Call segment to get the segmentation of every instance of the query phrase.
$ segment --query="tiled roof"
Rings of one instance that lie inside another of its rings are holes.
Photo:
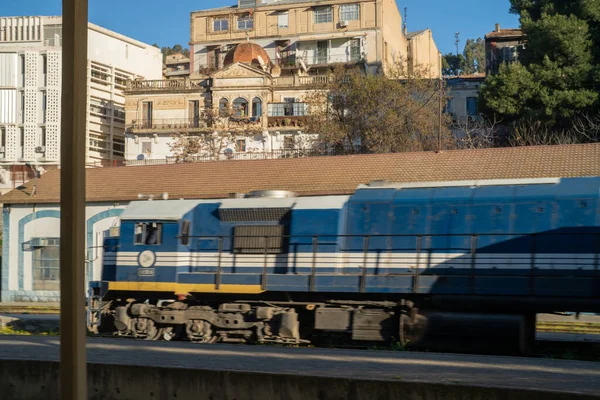
[[[499,31],[494,31],[489,33],[485,36],[486,40],[488,38],[503,38],[518,37],[522,37],[523,33],[522,29],[517,28],[515,29],[503,29]]]
[[[303,195],[350,194],[360,185],[376,180],[383,180],[395,182],[425,182],[462,180],[600,176],[600,144],[594,144],[459,150],[440,152],[424,152],[266,160],[204,162],[198,163],[134,167],[87,169],[87,201],[130,201],[138,198],[138,194],[160,194],[167,191],[170,198],[184,198],[188,199],[228,197],[232,193],[246,193],[250,191],[276,189],[293,191]],[[36,195],[31,197],[33,181],[0,197],[0,203],[55,203],[59,201],[60,170],[46,172],[37,182]]]
[[[421,30],[412,32],[408,32],[406,35],[407,39],[409,39],[409,40],[424,33],[428,31],[427,29],[423,29],[425,30]]]

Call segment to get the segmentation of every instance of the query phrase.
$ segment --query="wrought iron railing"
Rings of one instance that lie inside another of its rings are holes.
[[[206,83],[206,79],[186,79],[147,80],[137,81],[128,80],[126,86],[126,91],[157,91],[180,90],[204,90]]]

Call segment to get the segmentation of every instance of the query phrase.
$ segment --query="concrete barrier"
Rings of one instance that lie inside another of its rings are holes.
[[[404,381],[400,378],[396,380],[374,380],[275,374],[229,371],[192,370],[174,366],[170,368],[159,368],[102,364],[97,363],[88,365],[88,400],[188,400],[391,400],[520,400],[547,400],[564,399],[579,400],[598,399],[600,396],[521,389],[447,384],[435,384]],[[0,360],[0,398],[14,400],[30,400],[34,399],[59,400],[59,363],[50,361]]]

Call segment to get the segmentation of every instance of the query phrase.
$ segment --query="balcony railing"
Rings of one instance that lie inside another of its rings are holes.
[[[329,76],[325,75],[305,76],[297,76],[294,75],[290,76],[283,76],[273,79],[273,86],[305,86],[322,85],[327,84],[330,80]]]
[[[198,131],[216,129],[225,129],[232,130],[241,129],[245,130],[252,129],[262,129],[262,119],[259,117],[248,117],[228,116],[224,117],[204,115],[197,118],[187,119],[164,119],[142,120],[135,120],[126,127],[129,132],[150,131]]]
[[[192,91],[197,90],[203,91],[206,84],[206,79],[185,79],[177,79],[155,80],[133,81],[127,81],[126,87],[126,91],[147,91],[151,92],[170,91],[175,90],[179,91],[184,90],[188,90]]]
[[[307,120],[307,116],[280,116],[274,117],[270,116],[268,119],[268,128],[281,128],[283,129],[288,128],[293,129],[305,127]]]
[[[201,118],[195,118],[191,119],[164,119],[142,120],[135,120],[126,127],[130,131],[153,130],[192,130],[196,129],[200,130],[204,128],[209,128],[210,126],[209,122]]]

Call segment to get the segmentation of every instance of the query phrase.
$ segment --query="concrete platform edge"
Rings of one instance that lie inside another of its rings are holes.
[[[583,400],[600,399],[600,395],[595,395],[514,388],[504,388],[443,383],[436,384],[398,380],[369,380],[357,378],[318,377],[305,375],[273,374],[257,372],[194,370],[175,366],[171,368],[134,366],[88,363],[88,400],[139,400],[176,399],[213,400],[252,400],[259,399],[282,400],[369,400],[373,399],[382,400],[402,399],[415,400],[504,400],[508,399],[547,400],[564,399]],[[42,399],[49,400],[59,400],[59,363],[55,361],[0,360],[0,392],[3,398],[18,400]]]

